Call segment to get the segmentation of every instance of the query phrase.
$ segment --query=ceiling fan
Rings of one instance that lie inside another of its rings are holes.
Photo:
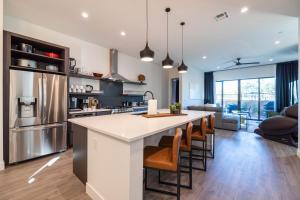
[[[241,59],[243,59],[239,57],[231,61],[228,62],[233,62],[234,64],[234,65],[227,67],[223,68],[226,69],[228,69],[238,67],[244,65],[257,65],[261,63],[259,62],[251,62],[245,63],[247,62],[241,62]]]

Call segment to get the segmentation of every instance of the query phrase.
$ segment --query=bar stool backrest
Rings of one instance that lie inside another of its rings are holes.
[[[213,113],[212,116],[211,114],[209,118],[210,122],[210,129],[213,130],[215,129],[215,116]]]
[[[201,128],[201,135],[206,135],[207,122],[208,122],[207,118],[202,118],[201,121],[201,126],[200,124]]]
[[[177,168],[178,161],[179,151],[181,142],[182,134],[182,129],[177,127],[175,136],[173,140],[172,153],[172,162]]]
[[[189,150],[191,150],[192,136],[193,128],[193,124],[194,123],[190,122],[186,125],[186,144]]]

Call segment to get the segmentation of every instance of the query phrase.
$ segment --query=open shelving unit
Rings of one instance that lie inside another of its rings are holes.
[[[14,33],[6,31],[4,31],[4,48],[5,68],[11,69],[38,72],[66,75],[68,74],[69,62],[69,48],[51,43],[32,38]],[[36,68],[20,66],[18,64],[18,59],[25,59],[37,62],[36,63]],[[22,43],[32,46],[32,52],[23,51],[20,47]],[[47,65],[53,65],[57,67],[58,71],[45,70]],[[53,57],[47,56],[47,53],[53,53],[59,56],[57,57]]]

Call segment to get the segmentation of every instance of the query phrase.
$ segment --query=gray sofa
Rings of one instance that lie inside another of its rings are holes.
[[[240,117],[237,115],[227,114],[223,113],[223,109],[224,108],[211,105],[202,105],[198,106],[188,106],[187,109],[190,110],[208,111],[215,112],[215,128],[220,129],[231,130],[236,131],[240,129]]]

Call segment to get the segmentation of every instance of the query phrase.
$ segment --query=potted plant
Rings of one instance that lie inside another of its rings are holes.
[[[181,103],[177,102],[177,103],[170,105],[170,113],[173,114],[181,114]]]

